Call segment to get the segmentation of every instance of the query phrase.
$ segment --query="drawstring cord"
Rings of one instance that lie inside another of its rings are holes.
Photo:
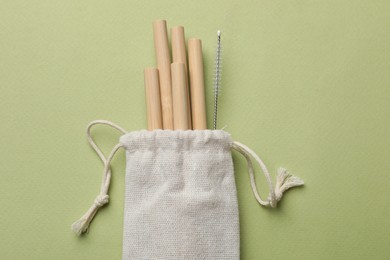
[[[304,185],[303,181],[297,177],[288,173],[286,169],[280,168],[277,175],[275,189],[273,186],[270,175],[265,165],[258,155],[245,145],[236,141],[232,143],[232,148],[242,154],[245,158],[247,162],[251,186],[254,195],[259,204],[266,206],[276,207],[278,202],[282,197],[284,192],[289,189],[294,187]],[[102,183],[99,194],[95,199],[92,205],[84,215],[77,221],[72,224],[71,228],[77,235],[81,235],[87,231],[92,220],[100,208],[109,202],[108,190],[110,185],[111,174],[110,164],[117,151],[124,146],[119,143],[115,146],[107,158],[104,155],[91,136],[91,128],[96,125],[107,125],[117,130],[123,134],[127,134],[127,131],[112,122],[104,120],[97,120],[90,123],[87,128],[87,138],[89,143],[104,164]],[[264,201],[259,195],[256,184],[254,174],[254,168],[252,162],[251,157],[255,159],[261,168],[265,176],[269,189],[269,197]]]
[[[284,192],[291,188],[304,185],[304,182],[299,178],[295,176],[290,174],[287,170],[283,168],[279,168],[276,180],[276,184],[275,187],[273,186],[270,175],[265,165],[258,155],[248,147],[245,145],[236,141],[232,142],[232,148],[237,151],[244,156],[247,162],[251,186],[254,195],[259,204],[263,206],[270,206],[275,208],[282,197]],[[254,168],[250,157],[254,158],[259,165],[263,172],[265,176],[267,183],[269,187],[269,194],[268,199],[264,201],[259,195],[255,180],[254,173]]]
[[[79,220],[72,224],[71,228],[77,235],[81,235],[87,231],[92,220],[98,211],[101,207],[109,202],[109,198],[108,191],[110,184],[111,177],[111,173],[110,164],[113,158],[116,153],[123,145],[119,143],[115,146],[107,158],[106,158],[101,150],[97,145],[93,139],[91,135],[91,128],[96,125],[108,125],[122,133],[126,135],[127,131],[115,124],[109,121],[103,120],[97,120],[90,123],[87,128],[87,137],[88,141],[91,146],[95,151],[103,163],[104,165],[103,176],[102,183],[99,195],[95,199],[92,206],[88,210]]]

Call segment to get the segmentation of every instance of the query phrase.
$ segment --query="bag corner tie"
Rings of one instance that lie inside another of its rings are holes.
[[[300,178],[296,176],[291,174],[286,168],[280,167],[278,169],[275,186],[274,192],[275,194],[275,200],[271,200],[271,198],[269,198],[271,207],[275,208],[277,206],[277,202],[278,202],[282,199],[284,192],[291,188],[295,187],[302,186],[304,185],[304,181],[300,179]]]
[[[123,145],[119,143],[113,148],[107,159],[93,139],[91,135],[91,128],[96,125],[107,125],[115,129],[124,134],[127,132],[124,129],[113,123],[109,121],[105,120],[95,120],[90,123],[87,128],[87,135],[88,141],[91,146],[95,151],[103,163],[104,164],[103,177],[103,181],[101,185],[100,193],[95,199],[92,206],[88,210],[82,217],[71,225],[71,230],[79,236],[83,234],[88,231],[90,223],[100,208],[109,202],[109,198],[108,191],[110,184],[111,177],[111,173],[110,164],[113,158],[116,153]]]
[[[256,199],[260,205],[265,206],[271,206],[272,208],[276,208],[278,203],[283,196],[284,192],[291,188],[304,185],[304,182],[298,177],[289,173],[285,168],[280,167],[277,174],[275,186],[273,186],[271,179],[270,174],[267,168],[264,163],[256,153],[248,147],[240,142],[234,141],[231,145],[233,149],[237,151],[243,155],[247,161],[248,169],[252,191]],[[265,201],[261,198],[258,192],[257,187],[255,180],[254,173],[254,169],[252,161],[250,157],[252,157],[259,165],[263,172],[267,182],[269,189],[269,195]]]
[[[89,225],[99,209],[106,204],[108,204],[109,200],[109,195],[105,194],[99,194],[95,199],[92,206],[90,208],[82,217],[71,225],[71,227],[72,231],[76,233],[79,236],[88,231]]]

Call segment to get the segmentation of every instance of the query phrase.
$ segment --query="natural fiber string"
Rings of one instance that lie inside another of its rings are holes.
[[[275,188],[273,186],[270,175],[265,165],[258,155],[245,145],[236,141],[232,143],[232,148],[239,152],[246,158],[252,191],[256,199],[261,205],[266,206],[276,207],[278,201],[280,201],[285,191],[293,187],[300,186],[304,184],[302,180],[295,176],[288,173],[286,169],[280,168],[278,171]],[[99,195],[95,199],[93,204],[89,209],[79,220],[72,224],[71,228],[77,235],[81,235],[87,231],[92,220],[100,208],[109,202],[108,190],[110,185],[111,175],[110,163],[116,153],[123,145],[119,143],[113,149],[107,158],[106,158],[101,150],[94,141],[91,135],[91,128],[96,125],[108,125],[126,135],[127,131],[112,122],[104,120],[97,120],[90,123],[87,128],[87,137],[89,143],[104,164],[103,177],[102,183]],[[254,168],[250,156],[255,159],[260,166],[266,178],[267,183],[269,187],[269,197],[264,201],[259,195],[256,184],[254,174]]]
[[[279,168],[276,180],[276,184],[275,187],[273,186],[270,175],[265,165],[258,155],[248,147],[236,141],[232,142],[232,148],[240,153],[246,158],[252,191],[256,199],[261,205],[266,206],[276,207],[278,202],[280,201],[285,191],[291,188],[304,185],[304,182],[299,178],[293,175],[289,174],[287,170],[283,168]],[[269,187],[269,194],[268,199],[264,201],[260,196],[258,192],[255,180],[254,174],[254,170],[252,162],[250,156],[256,160],[263,172],[265,176],[267,183]]]
[[[87,128],[87,135],[88,141],[91,146],[95,151],[103,163],[104,165],[103,178],[101,187],[99,195],[96,198],[93,204],[89,209],[79,220],[72,224],[71,228],[77,235],[81,235],[87,231],[92,220],[98,211],[101,207],[109,202],[109,198],[108,191],[110,185],[111,175],[110,163],[116,153],[123,145],[119,143],[115,146],[107,158],[104,155],[100,148],[96,144],[93,139],[91,135],[91,128],[96,125],[108,125],[126,135],[127,131],[115,124],[109,121],[103,120],[97,120],[90,123]]]

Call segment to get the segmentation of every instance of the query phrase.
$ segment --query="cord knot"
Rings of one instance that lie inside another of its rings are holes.
[[[304,182],[299,178],[298,177],[291,174],[284,168],[279,168],[276,180],[276,183],[274,191],[275,199],[273,200],[269,196],[269,200],[272,208],[277,206],[277,202],[279,202],[283,196],[283,193],[289,189],[295,187],[304,185]]]
[[[95,206],[99,208],[108,203],[109,201],[109,196],[107,195],[98,195],[95,200],[94,203]]]
[[[77,221],[72,224],[71,229],[78,235],[80,235],[84,233],[88,230],[90,224],[93,218],[99,209],[101,207],[109,202],[109,197],[106,193],[106,195],[101,195],[101,194],[96,197],[96,198],[93,204],[87,212]]]

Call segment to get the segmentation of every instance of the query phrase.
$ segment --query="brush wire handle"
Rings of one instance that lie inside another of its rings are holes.
[[[217,44],[215,61],[214,78],[214,106],[213,127],[214,131],[217,127],[217,123],[218,105],[218,98],[221,86],[220,81],[221,83],[221,72],[222,66],[221,61],[221,33],[218,29],[217,34]]]

